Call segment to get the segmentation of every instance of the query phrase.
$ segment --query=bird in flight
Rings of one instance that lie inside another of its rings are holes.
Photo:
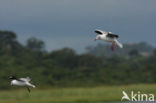
[[[94,40],[94,41],[99,40],[103,40],[107,42],[111,42],[112,43],[111,48],[112,51],[114,51],[114,46],[115,44],[121,48],[123,48],[123,46],[120,42],[116,41],[118,40],[116,39],[120,37],[116,34],[111,33],[113,32],[105,32],[101,30],[97,30],[96,28],[95,33],[97,33],[98,34]]]
[[[9,79],[11,79],[11,86],[15,85],[18,86],[23,86],[27,88],[28,92],[30,92],[29,86],[30,87],[36,88],[34,87],[36,86],[30,83],[31,79],[29,77],[23,78],[17,78],[14,76],[10,76]]]

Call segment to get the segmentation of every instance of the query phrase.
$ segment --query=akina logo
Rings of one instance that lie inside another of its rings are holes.
[[[147,94],[141,93],[140,91],[136,92],[132,91],[131,92],[129,95],[124,91],[122,91],[123,97],[122,95],[121,101],[154,101],[154,94],[149,94],[151,93]]]

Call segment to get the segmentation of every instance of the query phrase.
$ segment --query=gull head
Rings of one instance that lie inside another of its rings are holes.
[[[14,76],[10,76],[9,79],[13,80],[14,79],[18,79]]]

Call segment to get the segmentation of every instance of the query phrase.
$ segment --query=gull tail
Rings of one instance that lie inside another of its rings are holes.
[[[121,48],[123,48],[123,45],[115,39],[115,44],[116,44]]]

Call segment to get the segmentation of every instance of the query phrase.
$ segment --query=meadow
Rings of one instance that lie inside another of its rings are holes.
[[[26,89],[17,88],[14,90],[1,90],[0,93],[0,103],[98,103],[111,102],[120,101],[122,96],[122,92],[123,90],[127,92],[128,93],[133,90],[134,91],[136,92],[139,91],[142,93],[149,93],[156,94],[156,84],[136,84],[134,85],[129,85],[107,86],[89,87],[85,87],[67,88],[55,88],[57,87],[51,88],[53,87],[46,89],[40,88],[32,89],[31,93],[28,93]]]

